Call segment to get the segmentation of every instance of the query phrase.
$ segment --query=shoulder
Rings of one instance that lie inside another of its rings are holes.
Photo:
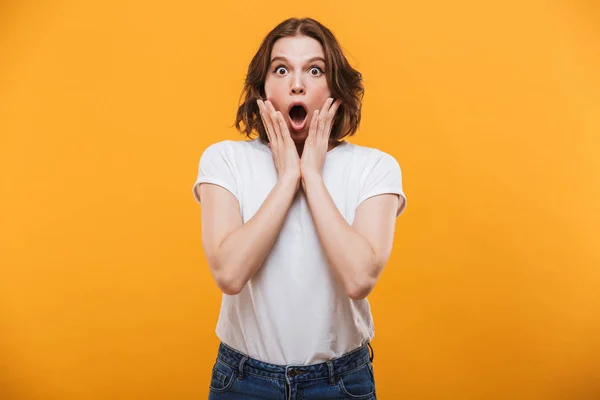
[[[218,157],[233,160],[237,158],[243,153],[247,153],[251,151],[252,147],[256,147],[256,145],[250,142],[254,141],[244,140],[235,140],[227,139],[209,144],[204,150],[202,156],[207,158]]]
[[[210,153],[219,152],[228,152],[234,149],[235,143],[235,141],[231,140],[227,139],[229,140],[223,140],[209,144],[205,149],[204,152]]]
[[[382,150],[378,148],[354,144],[349,144],[348,149],[351,154],[352,154],[356,161],[363,161],[366,167],[370,166],[372,167],[377,164],[381,164],[388,165],[398,164],[397,160],[392,154]]]
[[[257,138],[256,139],[246,140],[234,140],[228,139],[219,141],[211,144],[207,147],[205,151],[215,152],[216,151],[224,152],[232,154],[239,152],[250,152],[254,150],[264,151],[268,146],[264,144]]]
[[[221,141],[210,143],[201,153],[199,163],[199,169],[205,173],[209,171],[224,171],[228,170],[232,172],[235,168],[236,152],[236,145],[234,140],[222,140]]]

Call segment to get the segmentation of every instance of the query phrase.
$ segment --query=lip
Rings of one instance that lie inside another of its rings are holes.
[[[308,114],[309,114],[307,105],[304,102],[300,101],[294,101],[289,105],[288,110],[288,119],[290,123],[291,128],[295,131],[300,131],[304,129],[307,123],[308,118]],[[306,115],[302,123],[298,125],[293,120],[290,116],[289,114],[292,108],[297,105],[298,105],[302,106],[306,110]]]

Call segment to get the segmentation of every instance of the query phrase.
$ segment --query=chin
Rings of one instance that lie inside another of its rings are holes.
[[[294,142],[299,143],[304,143],[308,135],[308,133],[303,131],[299,132],[297,132],[291,131],[290,134]]]

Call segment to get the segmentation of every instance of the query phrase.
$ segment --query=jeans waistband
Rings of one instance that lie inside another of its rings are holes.
[[[302,381],[325,378],[329,378],[331,382],[335,382],[337,376],[349,371],[353,370],[366,363],[372,362],[373,358],[369,351],[373,352],[372,348],[369,342],[356,349],[344,354],[341,356],[328,361],[309,365],[281,365],[268,363],[252,358],[222,342],[221,341],[218,352],[217,359],[238,371],[238,377],[242,380],[245,373],[248,373],[276,379],[291,381]]]

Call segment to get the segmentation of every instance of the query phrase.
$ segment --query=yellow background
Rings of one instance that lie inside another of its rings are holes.
[[[376,327],[374,363],[379,399],[587,400],[600,398],[600,8],[595,1],[476,1],[302,2],[14,1],[0,2],[0,145],[1,151],[0,398],[4,400],[205,399],[218,342],[214,332],[221,298],[202,253],[199,208],[191,193],[201,152],[211,143],[225,139],[244,139],[231,127],[248,64],[266,33],[287,17],[312,16],[333,30],[353,66],[363,73],[366,91],[361,129],[351,142],[380,148],[395,156],[402,167],[408,208],[397,221],[394,253],[370,299]]]

